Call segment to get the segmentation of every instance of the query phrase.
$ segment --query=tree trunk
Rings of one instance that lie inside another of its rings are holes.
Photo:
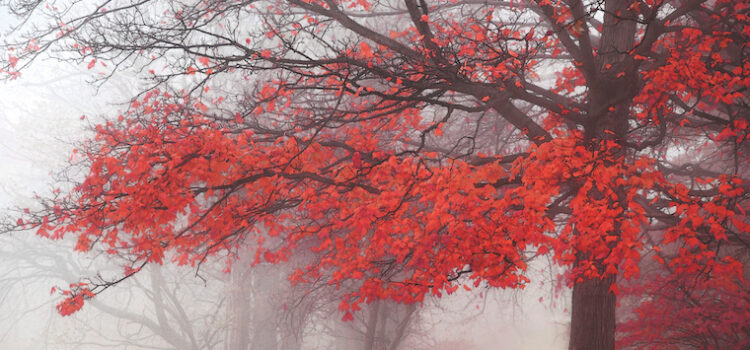
[[[628,53],[634,48],[636,28],[636,17],[630,8],[632,0],[605,0],[605,12],[601,35],[593,67],[588,67],[589,102],[588,119],[584,126],[586,142],[594,149],[598,148],[602,140],[610,140],[621,144],[627,136],[630,105],[634,96],[637,78],[632,61],[627,59]],[[610,292],[611,285],[616,282],[616,274],[611,274],[602,279],[597,278],[576,283],[573,287],[569,350],[615,350],[616,306],[616,296]],[[610,198],[626,212],[627,205],[621,188],[615,188],[618,198]],[[610,165],[624,160],[627,156],[622,147],[619,154],[613,154]],[[610,235],[620,236],[620,226],[617,221]],[[588,256],[580,256],[579,259],[592,259]],[[602,194],[594,193],[588,195],[602,196]],[[583,8],[577,8],[579,14]]]
[[[616,275],[603,279],[593,279],[576,284],[573,289],[572,304],[572,312],[569,350],[615,350],[615,318],[616,296],[609,291],[610,285],[615,282]]]

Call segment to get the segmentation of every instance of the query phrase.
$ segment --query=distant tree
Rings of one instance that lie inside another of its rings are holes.
[[[137,279],[131,279],[108,300],[92,300],[90,310],[76,319],[72,326],[63,328],[75,330],[61,337],[57,336],[61,331],[53,326],[47,325],[47,334],[40,335],[39,342],[55,347],[74,348],[97,348],[101,346],[142,348],[164,347],[179,349],[214,349],[222,343],[225,330],[223,319],[225,303],[221,296],[221,288],[205,288],[200,280],[192,278],[193,272],[184,268],[169,268],[156,265],[148,267]],[[0,289],[13,294],[24,292],[23,285],[39,288],[43,286],[42,296],[49,295],[49,283],[55,283],[54,289],[67,288],[69,283],[76,283],[78,278],[99,264],[89,258],[79,258],[70,250],[53,250],[56,246],[41,244],[37,241],[3,237],[3,247],[0,251],[1,268],[6,278],[0,278]],[[26,317],[37,317],[30,310],[39,309],[40,305],[25,305],[14,311],[31,313]],[[42,304],[52,301],[36,295],[30,298]],[[5,299],[6,305],[21,299],[16,296]]]
[[[72,190],[46,200],[42,211],[31,211],[8,224],[10,229],[35,227],[42,236],[76,235],[82,252],[95,247],[133,258],[124,278],[138,272],[140,266],[171,259],[180,264],[199,264],[208,256],[231,251],[244,241],[258,243],[256,261],[283,262],[301,246],[309,247],[321,258],[291,274],[294,281],[308,281],[329,273],[332,286],[351,282],[357,287],[339,304],[346,320],[364,304],[383,299],[411,303],[481,283],[500,288],[521,288],[529,281],[524,271],[530,257],[548,254],[569,270],[565,280],[573,287],[570,350],[615,349],[616,276],[627,279],[638,275],[640,259],[649,251],[675,251],[663,263],[667,279],[701,273],[697,291],[741,284],[750,226],[748,219],[748,93],[750,68],[748,2],[728,0],[471,1],[379,0],[194,1],[145,1],[11,2],[10,9],[29,19],[6,46],[4,71],[12,78],[42,52],[80,61],[107,74],[128,67],[142,68],[155,86],[134,97],[130,110],[96,127],[94,136],[73,157],[85,164],[86,176]],[[58,307],[63,315],[77,311],[86,299],[118,282],[78,287]],[[747,288],[718,301],[748,303]],[[727,347],[743,348],[748,338],[742,334]],[[649,240],[649,230],[663,230],[663,240]],[[271,240],[256,227],[267,227]],[[699,301],[698,309],[715,307]]]

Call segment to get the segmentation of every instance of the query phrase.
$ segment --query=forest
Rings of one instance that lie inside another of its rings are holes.
[[[39,349],[206,349],[247,350],[561,349],[576,350],[653,349],[748,349],[750,343],[750,1],[727,0],[0,0],[0,247],[0,314],[0,347]]]

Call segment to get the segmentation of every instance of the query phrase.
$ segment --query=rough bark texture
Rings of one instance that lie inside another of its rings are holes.
[[[608,290],[610,286],[615,280],[615,276],[603,280],[597,279],[590,280],[577,284],[573,290],[572,305],[572,318],[569,350],[613,350],[615,346],[615,316],[616,296]]]

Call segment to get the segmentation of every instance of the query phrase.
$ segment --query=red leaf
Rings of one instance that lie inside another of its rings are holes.
[[[361,160],[362,162],[361,153],[359,152],[354,152],[352,156],[352,163],[355,168],[359,169],[361,166]]]
[[[366,42],[362,41],[360,44],[360,51],[365,58],[371,58],[373,55],[373,53],[370,47]]]

